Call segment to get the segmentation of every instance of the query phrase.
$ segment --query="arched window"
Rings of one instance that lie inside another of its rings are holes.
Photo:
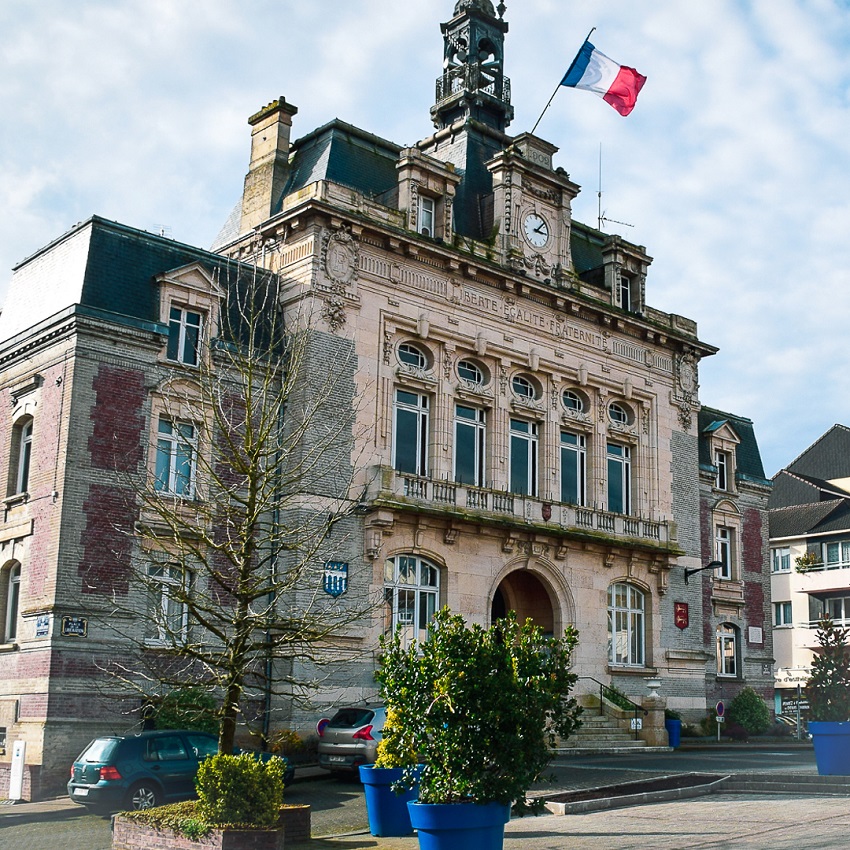
[[[630,584],[622,582],[611,585],[608,592],[608,659],[611,664],[626,666],[645,666],[645,595],[642,591]]]
[[[1,610],[4,617],[2,627],[3,642],[12,643],[17,637],[17,630],[20,601],[20,587],[21,569],[20,564],[14,564],[0,574],[2,581],[2,590],[5,597],[5,604]]]
[[[512,390],[516,398],[527,400],[536,400],[541,396],[538,388],[532,380],[523,375],[517,375],[513,377],[511,384]]]
[[[459,378],[473,385],[482,385],[486,383],[483,369],[474,361],[467,359],[463,359],[457,362],[456,370]]]
[[[717,655],[717,675],[727,677],[738,677],[738,630],[733,624],[725,623],[719,626],[716,633]]]
[[[562,402],[566,410],[578,413],[584,412],[585,407],[585,402],[581,395],[574,390],[565,390],[562,394]]]
[[[406,642],[425,639],[430,622],[436,612],[439,599],[439,569],[426,560],[414,555],[398,555],[387,560],[385,566],[384,592],[385,602],[385,625],[388,631],[394,632],[400,626],[403,630]]]
[[[429,369],[429,358],[425,352],[419,347],[411,343],[403,343],[398,346],[397,353],[399,363],[421,370]]]

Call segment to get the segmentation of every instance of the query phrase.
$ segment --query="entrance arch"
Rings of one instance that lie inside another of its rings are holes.
[[[515,570],[504,577],[496,589],[491,606],[491,622],[503,617],[511,610],[516,612],[518,621],[522,623],[529,618],[549,636],[555,633],[555,613],[549,589],[535,574],[527,570]]]

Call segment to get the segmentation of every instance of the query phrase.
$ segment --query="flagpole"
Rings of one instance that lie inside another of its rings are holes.
[[[555,97],[562,84],[563,83],[559,82],[539,117],[532,128],[531,133],[533,135],[537,127],[541,121]],[[593,32],[595,31],[596,27],[592,27],[570,66],[564,76],[568,75],[570,70],[578,57],[581,53],[581,50],[588,41]]]

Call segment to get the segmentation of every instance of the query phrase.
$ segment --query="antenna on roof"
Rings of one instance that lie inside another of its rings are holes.
[[[598,204],[598,230],[602,231],[606,222],[617,224],[630,227],[635,227],[632,224],[625,222],[609,218],[605,215],[602,209],[602,145],[600,141],[599,149],[598,172],[598,190],[597,194]]]
[[[154,227],[159,236],[165,238],[172,238],[172,230],[171,226],[167,225],[162,225],[156,224]]]

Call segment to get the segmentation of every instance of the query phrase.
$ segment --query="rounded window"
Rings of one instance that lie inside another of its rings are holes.
[[[630,412],[625,406],[617,402],[612,402],[608,408],[609,417],[614,424],[621,425],[627,425],[631,423],[632,419]]]
[[[585,408],[585,402],[581,395],[573,390],[565,390],[562,395],[562,402],[564,407],[569,411],[580,413],[584,412]]]
[[[512,380],[512,389],[514,394],[519,398],[525,400],[536,400],[539,396],[539,391],[535,383],[530,379],[523,375],[516,375]]]
[[[470,383],[482,385],[486,383],[484,371],[478,364],[471,360],[463,359],[457,362],[456,370],[459,378]]]
[[[419,369],[427,369],[429,364],[429,359],[425,352],[416,345],[409,343],[403,343],[399,345],[397,352],[398,360],[403,364]]]

